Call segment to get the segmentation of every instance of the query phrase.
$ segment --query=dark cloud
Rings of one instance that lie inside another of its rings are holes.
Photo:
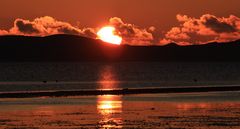
[[[96,30],[92,28],[83,28],[81,32],[81,35],[87,37],[96,39],[95,38],[97,37]]]
[[[65,27],[59,27],[57,31],[60,33],[66,34],[79,35],[80,33],[77,29],[73,28]]]
[[[211,29],[212,30],[217,33],[227,33],[236,32],[237,30],[236,26],[230,23],[228,23],[212,15],[205,15],[201,18],[203,19],[202,24],[206,26],[206,27]],[[198,23],[196,21],[194,22]],[[197,25],[199,24],[195,24]]]
[[[34,24],[28,21],[22,20],[23,19],[19,19],[15,20],[15,24],[14,22],[15,27],[17,27],[20,32],[28,34],[38,34],[39,32],[38,28],[36,28]]]

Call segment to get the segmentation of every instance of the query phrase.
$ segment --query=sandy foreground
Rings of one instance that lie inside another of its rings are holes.
[[[224,129],[229,128],[234,129],[240,128],[240,92],[216,92],[212,93],[201,93],[155,94],[133,95],[121,95],[85,96],[65,97],[51,98],[53,97],[6,99],[0,99],[0,128],[12,128],[35,129],[42,128],[53,129],[62,128],[66,129],[89,128],[166,128],[170,129],[175,128],[190,129],[194,128],[203,129],[207,128],[214,129]]]

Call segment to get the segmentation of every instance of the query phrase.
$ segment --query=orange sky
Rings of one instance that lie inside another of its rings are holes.
[[[140,26],[149,26],[153,25],[159,28],[160,27],[164,29],[173,26],[176,22],[176,14],[186,14],[190,16],[194,16],[198,17],[203,14],[210,13],[217,16],[228,16],[229,14],[233,14],[240,17],[240,8],[239,10],[240,1],[238,0],[174,0],[0,0],[0,26],[1,28],[12,25],[14,18],[20,18],[31,19],[42,16],[51,16],[64,21],[70,22],[75,25],[78,20],[82,26],[97,26],[106,21],[111,17],[117,16],[123,19],[128,22],[136,24]]]
[[[192,18],[194,17],[198,18],[205,14],[211,14],[217,17],[229,17],[229,15],[234,15],[240,18],[240,10],[238,6],[240,5],[240,0],[173,0],[0,0],[0,29],[10,29],[13,25],[15,19],[20,18],[30,20],[32,20],[38,17],[46,16],[50,16],[58,20],[71,23],[73,26],[80,25],[79,27],[90,27],[95,28],[103,25],[108,22],[109,19],[113,17],[117,17],[121,18],[124,22],[134,24],[140,27],[145,28],[153,25],[156,29],[156,33],[164,32],[168,32],[171,28],[175,26],[179,26],[179,21],[176,20],[176,15],[181,14],[186,15]]]

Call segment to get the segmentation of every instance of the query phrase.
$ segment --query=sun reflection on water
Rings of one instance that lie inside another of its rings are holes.
[[[97,99],[97,110],[101,118],[98,124],[99,127],[102,128],[122,128],[122,116],[121,118],[122,110],[122,96],[110,95],[105,95],[101,96],[98,96]],[[118,86],[118,78],[116,74],[116,72],[113,66],[109,65],[103,66],[99,73],[99,87],[97,88],[104,90],[108,90],[120,88]]]
[[[104,65],[106,66],[102,66],[99,72],[98,82],[99,86],[98,84],[98,89],[104,90],[108,90],[120,88],[119,87],[118,83],[119,81],[114,67],[110,65]]]
[[[99,126],[103,128],[122,128],[122,120],[121,116],[122,110],[122,97],[120,96],[109,95],[105,95],[103,96],[98,96],[97,104],[97,108],[98,112],[101,116],[101,120],[99,122]]]
[[[104,115],[106,115],[104,116],[118,113],[122,113],[122,103],[121,96],[109,95],[105,95],[103,96],[98,96],[98,103],[97,108],[100,114]]]

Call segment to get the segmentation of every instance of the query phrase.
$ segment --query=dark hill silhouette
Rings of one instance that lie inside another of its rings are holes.
[[[183,46],[179,46],[175,44],[171,44],[164,46],[138,46],[120,45],[120,46],[102,42],[103,41],[78,36],[70,35],[51,35],[53,36],[41,37],[15,36],[0,36],[0,62],[13,61],[240,61],[239,54],[240,56],[240,45],[239,47],[240,40],[228,43],[211,43],[204,45]]]

